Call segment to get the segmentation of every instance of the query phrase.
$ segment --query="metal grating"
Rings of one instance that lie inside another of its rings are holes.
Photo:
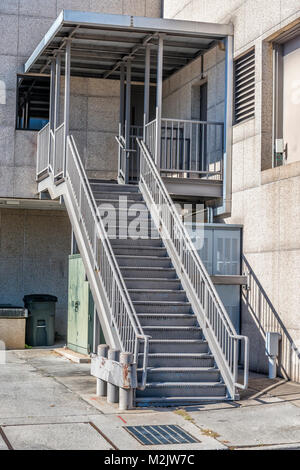
[[[148,425],[149,426],[129,426],[125,428],[131,435],[143,445],[158,445],[181,444],[188,444],[199,443],[200,441],[195,438],[182,429],[180,426],[174,425],[156,425],[152,426]]]
[[[255,113],[255,49],[252,49],[251,51],[235,60],[234,65],[234,123],[236,124],[250,118],[254,117]]]

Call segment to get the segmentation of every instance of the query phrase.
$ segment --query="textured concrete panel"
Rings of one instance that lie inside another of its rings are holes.
[[[0,189],[0,197],[8,197],[6,196],[12,197],[13,195],[13,190],[14,172],[14,168],[12,167],[8,167],[0,166],[0,182],[1,180]]]
[[[0,0],[0,13],[13,14],[17,14],[18,12],[18,6],[19,0]]]
[[[34,173],[36,166],[37,150],[37,132],[31,131],[23,131],[19,130],[15,132],[15,167],[30,167],[34,169],[32,172]]]
[[[14,167],[14,180],[13,193],[14,197],[27,198],[31,198],[38,197],[37,190],[36,176],[36,172],[35,168],[29,167],[25,167]]]
[[[5,319],[0,317],[0,341],[4,341],[6,349],[24,349],[25,345],[25,338],[26,318],[9,318]]]
[[[18,29],[18,17],[15,15],[6,15],[2,14],[4,15],[0,15],[0,25],[1,37],[5,39],[5,41],[1,40],[0,45],[0,54],[17,55],[18,47],[18,38],[16,32]]]
[[[118,14],[122,14],[122,7],[123,1],[121,0],[103,0],[100,2],[97,0],[90,0],[90,7],[91,11],[96,12],[105,13]]]
[[[299,1],[297,0],[281,0],[281,21],[283,21],[290,16],[298,12],[300,13],[300,8]]]
[[[161,6],[162,1],[160,0],[146,0],[146,13],[145,13],[147,17],[159,18],[161,17],[162,9],[162,4]]]
[[[119,81],[115,80],[107,80],[90,78],[88,79],[84,79],[88,86],[87,93],[90,97],[94,96],[105,97],[120,97],[120,85]]]
[[[0,79],[3,83],[4,81],[6,91],[11,90],[15,90],[16,86],[17,61],[17,57],[15,56],[5,55],[1,55],[0,58]]]
[[[0,210],[1,217],[0,221],[0,257],[18,257],[22,256],[24,248],[24,217],[25,211],[15,210]]]
[[[53,23],[53,18],[40,18],[37,22],[37,18],[26,16],[19,16],[18,39],[18,54],[29,58],[35,49],[49,29]],[[13,33],[14,37],[16,37],[15,30]],[[0,50],[1,52],[1,45]]]
[[[56,0],[47,0],[47,3],[43,0],[19,0],[19,14],[22,15],[39,17],[47,17],[55,19],[57,15],[56,12]]]
[[[86,170],[117,171],[118,152],[118,148],[115,139],[115,135],[110,133],[104,133],[88,132],[88,146],[87,151]]]
[[[68,10],[91,11],[93,11],[93,10],[90,6],[91,0],[57,0],[57,17],[63,9]]]
[[[146,16],[146,6],[145,8],[146,1],[144,0],[123,0],[123,6],[122,13],[126,15],[145,16]]]
[[[88,131],[101,131],[118,132],[119,114],[119,98],[114,97],[106,98],[88,98]]]
[[[14,164],[14,151],[15,141],[14,143],[15,136],[15,132],[14,127],[6,127],[2,126],[4,127],[0,127],[0,165],[3,166],[13,166]]]
[[[0,100],[0,124],[1,128],[4,127],[9,127],[14,128],[15,126],[16,114],[16,93],[13,91],[9,91],[7,90]]]

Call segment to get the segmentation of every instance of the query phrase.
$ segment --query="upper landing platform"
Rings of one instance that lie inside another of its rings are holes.
[[[155,82],[156,72],[156,54],[159,35],[164,35],[164,45],[163,78],[166,78],[211,48],[218,42],[233,34],[233,26],[229,24],[219,24],[166,19],[95,13],[67,10],[63,10],[25,64],[25,73],[38,74],[49,74],[51,59],[64,49],[66,41],[72,40],[71,76],[116,79],[120,79],[120,63],[127,58],[132,58],[132,81],[144,81],[145,47],[149,43],[153,45],[153,50],[151,66],[151,77]],[[64,58],[62,54],[62,71],[64,74]]]

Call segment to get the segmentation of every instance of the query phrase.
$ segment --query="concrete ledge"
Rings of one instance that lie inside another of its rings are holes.
[[[282,180],[294,177],[300,176],[300,160],[299,162],[295,162],[282,166],[262,171],[261,176],[261,185],[273,183]]]
[[[80,364],[86,364],[91,363],[91,359],[89,356],[78,353],[71,350],[67,348],[59,348],[54,350],[55,352],[64,357],[70,360],[75,363]]]

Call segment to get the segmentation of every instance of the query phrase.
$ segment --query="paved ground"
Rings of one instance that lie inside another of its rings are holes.
[[[284,382],[280,380],[272,381],[261,375],[252,375],[249,390],[243,394],[239,402],[187,407],[183,409],[162,408],[134,410],[120,413],[117,406],[107,405],[106,400],[95,397],[95,379],[89,375],[89,364],[74,364],[50,350],[33,350],[7,352],[7,363],[0,366],[0,450],[11,448],[16,449],[90,449],[101,450],[118,449],[122,450],[145,449],[200,449],[296,449],[300,450],[300,385]],[[197,444],[152,447],[144,447],[127,432],[126,425],[178,424],[199,441]]]

